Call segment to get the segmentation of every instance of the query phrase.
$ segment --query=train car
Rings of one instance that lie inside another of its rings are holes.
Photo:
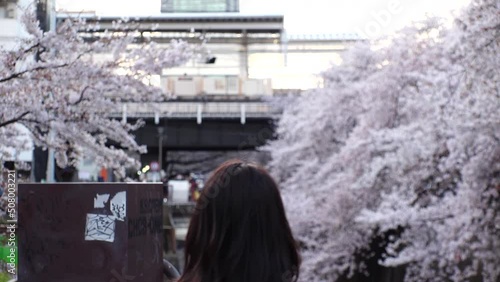
[[[207,96],[242,97],[253,97],[268,96],[273,94],[271,79],[243,79],[236,76],[223,75],[217,76],[193,76],[186,75],[182,76],[161,76],[161,85],[165,92],[180,97]]]

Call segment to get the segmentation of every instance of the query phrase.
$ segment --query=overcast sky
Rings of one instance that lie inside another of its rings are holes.
[[[460,11],[471,0],[334,0],[240,0],[240,12],[248,14],[285,14],[285,27],[290,34],[341,33],[348,33],[357,32],[370,36],[386,34],[409,24],[413,21],[422,19],[428,14],[451,18],[451,13]],[[148,16],[159,15],[161,0],[57,0],[59,10],[63,8],[75,11],[94,11],[100,15],[141,16]]]

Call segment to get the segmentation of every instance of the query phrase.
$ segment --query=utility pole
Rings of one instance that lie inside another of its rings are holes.
[[[46,8],[48,20],[49,31],[54,32],[56,29],[56,17],[55,4],[55,0],[46,0],[47,10]],[[54,176],[55,174],[55,170],[54,149],[49,146],[47,165],[47,183],[51,183],[55,182]],[[55,137],[55,134],[51,126],[49,134],[49,139],[51,143]],[[51,51],[54,52],[54,50]]]
[[[50,31],[54,32],[56,29],[56,21],[55,0],[36,0],[37,4],[37,13],[38,19],[40,23],[40,28],[45,32]],[[49,147],[48,152],[47,166],[46,173],[46,180],[49,184],[55,182],[54,176],[55,172],[54,149]],[[49,127],[49,143],[54,139],[54,131]]]

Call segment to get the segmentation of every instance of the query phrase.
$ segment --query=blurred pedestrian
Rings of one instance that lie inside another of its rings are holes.
[[[190,184],[189,193],[189,201],[196,201],[196,199],[195,194],[198,189],[196,181],[193,177],[190,176],[189,179],[189,186]]]

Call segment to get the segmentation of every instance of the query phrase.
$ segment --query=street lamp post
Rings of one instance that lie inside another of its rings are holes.
[[[163,161],[163,138],[164,128],[160,126],[159,128],[158,126],[159,142],[159,151],[158,160],[160,173],[161,173]]]

